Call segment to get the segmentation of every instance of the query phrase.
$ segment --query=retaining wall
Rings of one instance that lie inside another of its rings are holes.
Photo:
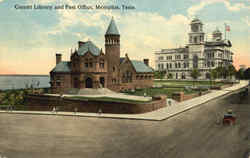
[[[67,98],[61,98],[57,96],[50,96],[44,95],[34,94],[32,95],[28,95],[25,99],[25,110],[38,111],[52,111],[53,107],[55,107],[60,111],[72,111],[72,112],[77,108],[78,113],[79,112],[83,112],[96,113],[101,109],[102,113],[128,114],[134,114],[150,112],[164,107],[166,106],[166,96],[162,96],[154,97],[152,101],[151,102],[143,103],[124,103],[108,101],[103,101],[83,100]]]

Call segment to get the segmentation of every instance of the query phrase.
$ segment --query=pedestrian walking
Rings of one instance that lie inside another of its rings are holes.
[[[100,116],[102,114],[102,110],[103,109],[99,108],[98,113]]]
[[[169,106],[171,106],[171,100],[168,101]]]
[[[78,108],[76,106],[74,109],[74,113],[76,114],[78,110]]]
[[[54,105],[52,112],[55,113],[56,113],[56,107]]]

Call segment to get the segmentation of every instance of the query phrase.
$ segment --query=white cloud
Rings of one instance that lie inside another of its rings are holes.
[[[129,12],[121,15],[120,12],[106,11],[107,10],[97,11],[77,11],[59,10],[57,11],[59,22],[56,26],[46,32],[53,35],[60,34],[64,32],[70,32],[69,30],[72,26],[95,27],[99,29],[103,34],[100,38],[94,40],[92,35],[85,32],[71,33],[76,36],[76,42],[78,39],[85,40],[92,39],[99,47],[103,47],[104,43],[104,39],[103,36],[106,30],[109,22],[103,19],[109,19],[114,16],[119,30],[121,34],[121,55],[125,55],[126,52],[131,59],[136,59],[149,58],[151,59],[150,63],[154,65],[154,51],[166,48],[172,48],[178,46],[184,46],[187,42],[187,34],[189,31],[189,26],[190,18],[195,15],[207,6],[212,4],[219,3],[224,3],[228,10],[235,11],[239,11],[238,7],[239,8],[246,8],[246,6],[239,3],[232,5],[228,1],[222,0],[212,0],[208,1],[202,1],[198,4],[191,7],[187,10],[188,16],[177,14],[173,15],[168,18],[166,18],[156,13],[144,12]],[[50,0],[43,0],[42,3],[46,4],[57,0],[48,1]],[[215,29],[215,27],[219,23],[211,24],[211,30]],[[67,4],[76,4],[71,0],[66,0]],[[72,43],[71,43],[68,45],[72,45],[76,43]],[[222,23],[221,26],[225,26]]]
[[[206,1],[208,0],[204,0],[200,1],[200,3],[192,6],[187,10],[188,14],[189,17],[193,17],[193,16],[197,15],[197,13],[206,7],[206,6],[217,3],[224,3],[224,4],[229,11],[235,11],[233,12],[240,11],[242,9],[250,9],[250,6],[248,6],[243,3],[237,3],[233,4],[231,3],[227,0],[212,0]]]
[[[163,48],[171,48],[176,47],[176,45],[180,46],[184,46],[187,37],[186,37],[188,30],[189,19],[182,15],[173,15],[168,19],[158,14],[154,13],[143,13],[141,12],[139,13],[134,12],[121,18],[119,22],[123,27],[119,29],[121,33],[121,38],[122,50],[121,54],[124,55],[126,52],[133,59],[150,58],[153,65],[154,65],[154,51],[159,50]],[[137,17],[135,18],[132,17]]]
[[[245,18],[242,18],[243,22],[246,23],[250,28],[250,19],[247,15]]]
[[[216,3],[222,0],[212,0],[210,1],[201,1],[199,4],[191,6],[192,7],[188,8],[187,13],[188,11],[188,16],[191,17],[193,17],[194,16],[206,6],[211,4]]]
[[[228,1],[224,0],[224,3],[228,10],[233,11],[240,11],[242,9],[250,9],[250,6],[248,6],[243,3],[237,3],[233,5],[234,4],[232,4]]]

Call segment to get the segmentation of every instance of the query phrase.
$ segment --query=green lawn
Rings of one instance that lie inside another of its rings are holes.
[[[187,91],[183,88],[173,88],[169,87],[167,88],[161,87],[163,88],[150,88],[137,90],[134,92],[127,92],[127,94],[139,96],[143,96],[145,92],[147,95],[148,96],[162,95],[166,95],[170,98],[171,98],[173,93],[178,92],[184,92],[184,94],[198,93],[198,91],[192,90]]]
[[[158,80],[153,82],[156,84],[159,84],[173,86],[192,86],[194,84],[197,86],[210,86],[211,84],[211,82],[209,81],[194,81],[196,82],[190,81],[174,80]],[[220,82],[212,82],[212,84],[217,86],[222,85],[224,84]]]
[[[113,102],[128,103],[136,103],[134,104],[147,103],[151,101],[132,100],[120,98],[104,97],[98,97],[92,98],[94,97],[79,96],[71,96],[73,97],[68,97],[68,98],[87,101],[89,100],[92,101],[102,101]]]

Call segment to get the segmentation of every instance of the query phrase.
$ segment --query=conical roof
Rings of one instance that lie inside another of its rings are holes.
[[[115,23],[114,19],[112,18],[107,30],[105,35],[119,35],[119,32]]]

